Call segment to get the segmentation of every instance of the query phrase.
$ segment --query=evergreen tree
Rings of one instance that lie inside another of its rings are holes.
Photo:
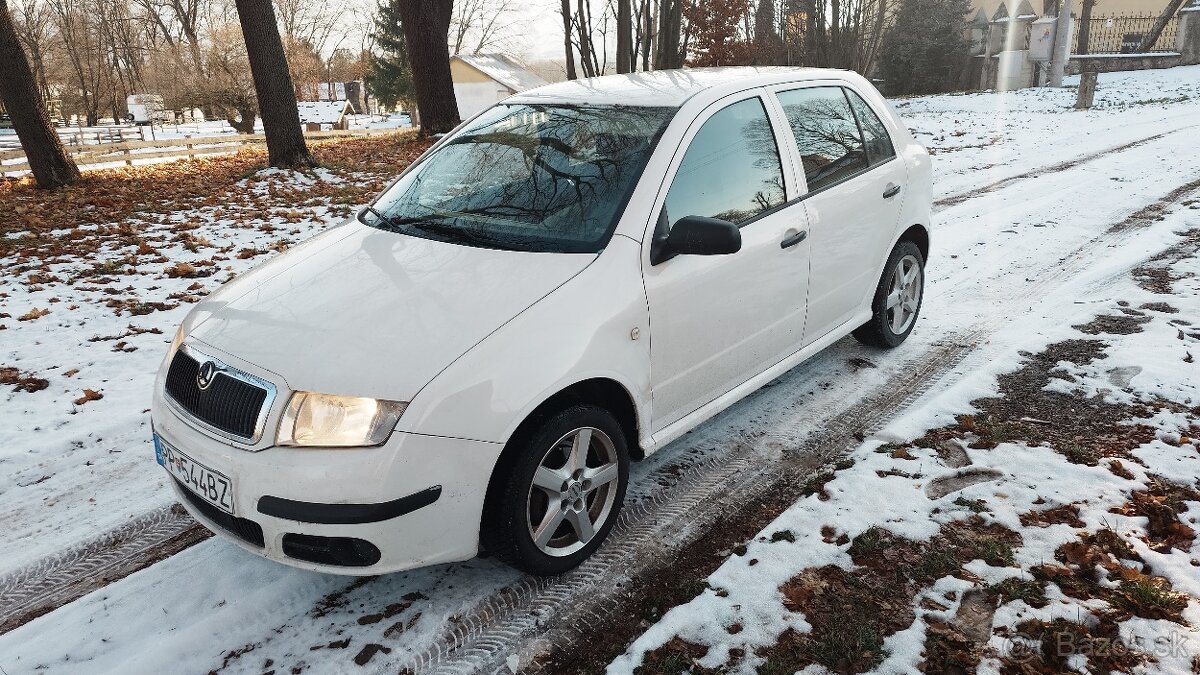
[[[894,23],[882,40],[879,72],[884,80],[884,89],[889,95],[938,93],[955,89],[959,82],[959,77],[969,58],[969,40],[965,31],[965,18],[971,7],[970,0],[902,0]]]
[[[777,29],[776,0],[759,0],[755,13],[754,38],[755,63],[759,65],[783,65],[785,58],[782,40]]]
[[[408,57],[406,40],[401,19],[398,0],[382,0],[375,19],[374,38],[381,53],[371,55],[365,81],[371,92],[383,106],[391,108],[400,105],[411,110],[410,102],[413,97],[412,73]]]

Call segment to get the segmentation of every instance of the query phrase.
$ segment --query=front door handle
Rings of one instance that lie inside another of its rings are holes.
[[[780,246],[782,249],[786,249],[796,245],[803,241],[807,236],[807,231],[800,231],[787,237],[781,241]]]
[[[889,183],[885,190],[883,194],[883,198],[886,199],[893,197],[901,191],[901,186],[894,184]]]

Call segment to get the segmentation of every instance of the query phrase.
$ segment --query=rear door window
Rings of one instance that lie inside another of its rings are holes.
[[[777,94],[793,133],[802,161],[809,192],[819,190],[844,180],[868,167],[868,156],[856,118],[841,87],[831,86],[804,88],[781,92]]]

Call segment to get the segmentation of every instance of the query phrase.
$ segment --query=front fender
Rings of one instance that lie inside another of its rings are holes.
[[[617,234],[597,260],[585,270],[501,327],[447,367],[414,397],[396,429],[423,434],[504,443],[537,406],[570,385],[593,377],[615,380],[632,396],[639,421],[639,439],[649,427],[650,401],[650,332],[647,305],[640,270],[640,243]]]

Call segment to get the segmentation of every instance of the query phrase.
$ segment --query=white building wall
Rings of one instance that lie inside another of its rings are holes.
[[[510,95],[510,91],[492,80],[487,82],[475,82],[455,83],[454,87],[460,118],[466,119],[491,106]]]

